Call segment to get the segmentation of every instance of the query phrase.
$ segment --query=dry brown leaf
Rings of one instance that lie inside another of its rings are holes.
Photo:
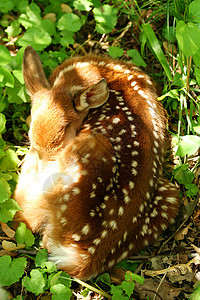
[[[164,282],[159,286],[160,283],[158,281],[151,279],[153,278],[148,279],[146,278],[144,283],[142,284],[144,285],[139,285],[137,282],[136,285],[135,290],[138,292],[141,300],[143,299],[147,299],[147,295],[148,296],[150,300],[151,300],[155,297],[156,293],[163,299],[172,300],[177,299],[177,296],[180,294],[181,290],[181,289],[176,288],[166,282]],[[160,299],[157,295],[156,299]]]
[[[68,13],[72,13],[72,11],[71,7],[64,3],[62,3],[60,4],[62,12]]]
[[[178,231],[175,235],[176,240],[183,240],[187,234],[189,229],[191,226],[191,224],[189,224],[189,225],[182,229]]]
[[[15,231],[10,228],[7,224],[1,222],[2,229],[3,231],[8,237],[13,238],[14,238],[15,234]]]
[[[164,267],[161,257],[157,256],[156,258],[156,256],[150,259],[151,263],[151,266],[153,270],[157,270],[165,268]]]
[[[12,256],[13,257],[19,255],[17,253],[8,251],[6,250],[0,250],[0,257],[7,255]]]
[[[2,243],[2,245],[3,249],[9,251],[13,251],[21,249],[24,249],[25,248],[25,244],[21,244],[17,245],[15,243],[8,241],[4,240]]]
[[[44,19],[48,19],[52,21],[54,24],[56,21],[56,14],[54,13],[50,13],[46,14],[43,18]]]

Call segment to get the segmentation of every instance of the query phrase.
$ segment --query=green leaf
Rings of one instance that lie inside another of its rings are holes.
[[[112,6],[108,5],[109,4],[105,4],[101,7],[103,8],[94,8],[93,11],[94,17],[97,24],[96,23],[96,28],[97,32],[101,34],[110,32],[115,28],[117,21],[117,16],[118,10]]]
[[[167,97],[170,96],[168,97],[173,98],[179,100],[179,90],[177,89],[173,89],[171,90],[165,94],[159,97],[158,96],[158,100],[162,100]]]
[[[72,13],[68,13],[66,14],[65,14],[59,19],[58,24],[57,26],[60,31],[65,30],[73,32],[76,32],[81,28],[82,24],[78,16]]]
[[[4,178],[0,178],[0,203],[2,203],[9,199],[9,198],[11,195],[10,187],[8,183]]]
[[[91,10],[91,6],[93,5],[91,1],[87,0],[76,0],[73,2],[73,6],[77,9],[81,11],[89,11]]]
[[[18,41],[19,45],[22,46],[26,46],[31,45],[35,50],[40,51],[44,50],[46,47],[50,45],[52,40],[50,36],[47,32],[44,32],[40,27],[36,28],[32,27],[34,28],[30,28],[24,33],[23,37],[19,38]]]
[[[37,253],[37,254],[35,258],[35,263],[36,267],[38,267],[45,268],[45,264],[47,261],[48,257],[48,253],[46,249],[40,249]]]
[[[9,199],[2,203],[0,203],[0,222],[7,223],[5,222],[12,221],[12,220],[16,212],[20,210],[20,208],[16,201],[13,199]]]
[[[118,47],[114,47],[110,46],[109,49],[109,55],[113,58],[117,58],[123,56],[123,49]]]
[[[133,281],[127,282],[128,281],[123,281],[122,283],[122,287],[125,292],[129,297],[130,299],[130,295],[131,296],[133,292],[135,287],[135,283]]]
[[[139,52],[135,49],[130,49],[132,50],[128,50],[127,53],[128,56],[132,57],[132,62],[137,66],[139,66],[146,67],[147,65],[141,56]]]
[[[194,184],[188,184],[184,187],[189,191],[186,191],[186,195],[189,197],[191,197],[196,196],[199,192],[199,188]]]
[[[6,122],[6,119],[4,114],[0,113],[0,133],[4,131]]]
[[[11,260],[11,257],[7,255],[0,257],[0,271],[1,269],[0,276],[0,285],[3,286],[9,286],[18,281],[23,276],[24,272],[24,268],[26,267],[27,263],[27,262],[26,258],[22,257]]]
[[[22,29],[20,27],[20,22],[19,24],[18,20],[14,20],[11,24],[12,25],[8,26],[6,30],[4,31],[8,33],[8,38],[10,39],[11,37],[15,37],[15,36],[19,35]]]
[[[62,271],[59,272],[52,276],[50,282],[50,286],[51,286],[55,285],[60,277],[60,276],[62,273]]]
[[[49,19],[44,19],[46,20],[42,20],[41,25],[41,29],[45,32],[46,32],[51,36],[55,34],[55,32],[56,32],[54,23]]]
[[[13,73],[14,75],[18,80],[21,84],[24,84],[23,72],[20,70],[13,70]]]
[[[52,299],[53,300],[61,300],[65,299],[66,300],[70,300],[70,299],[72,295],[72,294],[71,290],[64,285],[62,284],[58,284],[53,286],[50,288],[51,293],[53,294]]]
[[[198,85],[200,85],[200,70],[197,68],[195,68],[194,71],[195,71],[195,75]]]
[[[143,24],[142,27],[149,42],[155,54],[155,55],[162,66],[169,80],[172,81],[172,76],[171,71],[169,67],[168,63],[162,50],[160,46],[160,44],[153,30],[150,25],[151,24]]]
[[[62,38],[60,40],[61,45],[65,47],[66,47],[70,44],[73,44],[74,43],[74,39],[73,38],[74,32],[69,31],[65,30],[64,29],[61,33]]]
[[[125,280],[128,281],[135,281],[142,285],[143,284],[145,280],[144,277],[141,276],[131,272],[127,272],[125,275]]]
[[[3,66],[4,66],[10,63],[12,58],[9,51],[8,50],[5,46],[1,45],[0,46],[0,65]]]
[[[0,82],[2,82],[5,86],[13,88],[14,86],[14,78],[10,71],[4,67],[0,66]]]
[[[14,4],[12,0],[1,0],[0,3],[0,12],[3,13],[7,13],[13,9],[14,8]]]
[[[12,171],[10,170],[16,169],[17,166],[20,161],[18,158],[18,157],[15,151],[11,149],[9,149],[5,151],[6,156],[1,159],[0,162],[0,167],[3,172]]]
[[[45,262],[46,271],[45,269],[45,271],[49,273],[52,273],[56,271],[57,269],[56,265],[52,262],[50,261],[49,261]]]
[[[196,25],[190,22],[186,23],[182,20],[180,21],[178,21],[176,28],[176,35],[180,49],[182,50],[186,57],[188,57],[194,55],[200,48],[200,31]]]
[[[195,154],[198,150],[200,146],[200,138],[199,136],[191,135],[186,135],[181,137],[181,141],[179,143],[176,155],[178,155],[182,157],[186,156],[186,155],[190,156]]]
[[[121,285],[116,286],[112,285],[111,286],[111,292],[113,296],[112,295],[112,300],[119,300],[124,299],[128,300],[130,299],[126,296],[124,296],[123,291],[123,289]]]
[[[39,270],[40,269],[34,269],[30,272],[30,276],[32,277],[25,277],[24,280],[23,284],[25,288],[29,291],[33,293],[37,296],[41,293],[42,293],[45,285],[45,280],[42,274]]]
[[[20,223],[20,224],[17,229],[15,235],[15,236],[17,243],[21,244],[25,243],[28,247],[30,247],[34,244],[35,240],[35,238],[31,231],[32,230],[27,229],[25,224],[21,222]]]
[[[173,171],[173,175],[176,180],[177,180],[179,184],[188,185],[186,184],[191,184],[193,181],[195,177],[195,174],[188,169],[187,165],[184,164],[178,167]]]
[[[197,23],[200,23],[200,1],[198,0],[194,0],[196,1],[192,1],[189,6],[189,18],[193,20],[190,20]]]

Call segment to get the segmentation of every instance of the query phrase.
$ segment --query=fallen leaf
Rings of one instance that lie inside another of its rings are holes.
[[[27,246],[24,244],[20,244],[16,245],[15,243],[8,241],[4,240],[2,243],[2,246],[4,250],[10,251],[14,251],[19,249],[23,249]]]
[[[15,235],[15,231],[10,228],[6,223],[2,223],[1,221],[1,226],[4,233],[10,238],[14,238]]]
[[[161,299],[159,298],[170,300],[178,299],[177,298],[180,293],[182,289],[176,288],[164,281],[161,285],[160,285],[159,281],[155,281],[157,280],[151,278],[149,279],[146,278],[144,283],[142,284],[144,285],[138,285],[140,284],[136,283],[135,289],[139,294],[140,299],[147,299],[148,296],[150,300],[154,298],[157,293],[160,297],[156,297],[156,299]]]

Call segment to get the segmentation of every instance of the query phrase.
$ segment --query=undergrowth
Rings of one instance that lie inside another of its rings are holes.
[[[0,5],[0,160],[0,219],[2,226],[2,246],[0,261],[0,283],[10,294],[12,299],[40,299],[44,294],[54,299],[69,299],[76,293],[82,293],[83,297],[91,290],[105,298],[120,299],[129,299],[138,295],[134,293],[136,283],[143,284],[144,278],[134,273],[137,266],[130,268],[130,263],[126,263],[122,266],[128,270],[123,281],[117,285],[113,283],[109,273],[102,274],[90,283],[85,283],[71,278],[65,273],[56,269],[55,265],[47,260],[47,251],[40,248],[40,240],[30,232],[22,222],[16,231],[10,229],[14,215],[21,207],[11,198],[17,184],[21,161],[28,150],[28,117],[30,109],[29,97],[26,91],[22,71],[22,60],[25,47],[31,45],[40,55],[47,76],[65,59],[78,53],[83,54],[91,51],[132,62],[149,74],[156,82],[160,96],[158,100],[162,102],[169,118],[168,131],[172,141],[174,158],[168,153],[165,172],[167,177],[176,181],[180,188],[181,198],[187,197],[192,204],[196,203],[199,189],[197,184],[199,167],[200,125],[199,87],[200,83],[200,0],[190,1],[125,1],[73,0],[69,1],[47,0],[33,1],[1,0]],[[198,285],[192,299],[197,299],[199,290]],[[0,299],[5,291],[1,290]],[[185,299],[183,295],[178,299]]]

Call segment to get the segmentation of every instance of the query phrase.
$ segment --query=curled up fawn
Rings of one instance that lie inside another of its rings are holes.
[[[132,64],[93,55],[72,57],[56,68],[48,81],[46,78],[38,54],[29,45],[24,52],[23,70],[26,86],[31,96],[32,105],[31,112],[31,122],[29,134],[31,148],[25,158],[18,184],[14,196],[23,211],[18,213],[16,219],[24,221],[33,232],[42,232],[43,242],[50,254],[50,259],[73,277],[88,279],[111,268],[123,259],[137,252],[154,241],[174,220],[179,206],[178,193],[176,187],[163,177],[163,172],[165,137],[165,117],[161,104],[157,101],[154,86],[148,76]]]

